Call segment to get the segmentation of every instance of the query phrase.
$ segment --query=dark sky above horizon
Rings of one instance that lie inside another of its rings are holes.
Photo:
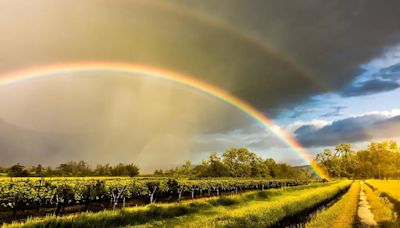
[[[341,142],[351,143],[356,147],[362,147],[369,141],[387,139],[399,140],[400,134],[400,2],[395,0],[381,1],[327,1],[305,0],[293,1],[271,0],[264,1],[224,0],[217,1],[173,0],[169,1],[121,0],[58,1],[44,0],[0,0],[0,75],[6,72],[57,63],[84,61],[113,61],[143,64],[182,73],[217,86],[244,100],[261,111],[313,153]],[[170,167],[187,159],[199,161],[213,151],[221,152],[231,147],[247,147],[264,157],[270,157],[293,164],[304,164],[303,160],[270,133],[258,128],[256,124],[229,106],[215,99],[184,87],[143,77],[134,77],[108,72],[63,74],[58,77],[37,79],[0,87],[0,165],[18,162],[29,164],[55,164],[68,160],[88,160],[91,164],[135,161],[145,170]]]

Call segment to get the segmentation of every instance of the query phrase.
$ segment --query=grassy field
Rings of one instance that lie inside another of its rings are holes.
[[[342,182],[318,183],[302,186],[278,189],[250,192],[238,195],[223,197],[215,197],[207,199],[201,199],[173,204],[155,204],[142,207],[127,208],[120,210],[77,214],[60,217],[50,216],[43,218],[39,218],[31,219],[24,223],[15,223],[11,225],[6,225],[3,227],[69,227],[73,226],[80,227],[113,227],[135,225],[146,227],[157,226],[165,227],[176,226],[188,227],[211,226],[234,226],[271,225],[286,217],[297,213],[335,195],[350,185],[351,181],[340,181]]]
[[[360,189],[360,182],[356,180],[351,186],[349,190],[341,199],[328,209],[321,212],[308,223],[307,222],[306,227],[333,227],[342,228],[353,227],[355,223],[356,216],[358,204],[358,200]]]

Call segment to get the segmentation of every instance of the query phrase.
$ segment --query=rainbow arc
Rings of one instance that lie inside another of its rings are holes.
[[[271,132],[298,154],[311,166],[313,170],[319,177],[327,179],[329,178],[325,171],[314,162],[312,156],[295,138],[283,131],[280,127],[276,125],[258,110],[249,104],[218,87],[186,75],[150,66],[113,62],[78,62],[71,63],[42,66],[21,71],[0,74],[0,85],[6,85],[28,80],[70,73],[89,72],[104,72],[106,71],[118,73],[126,73],[132,75],[139,75],[171,81],[189,88],[205,93],[222,101],[235,108],[259,124],[263,129]]]

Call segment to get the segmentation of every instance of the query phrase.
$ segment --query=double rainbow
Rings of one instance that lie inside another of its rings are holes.
[[[118,73],[124,73],[134,75],[141,75],[171,81],[189,88],[205,93],[222,101],[232,106],[246,115],[255,121],[265,130],[269,130],[302,157],[311,166],[313,170],[319,177],[328,179],[326,172],[314,161],[312,157],[300,144],[295,138],[284,132],[281,128],[274,124],[265,116],[259,111],[247,103],[223,90],[215,86],[185,75],[153,67],[141,65],[134,65],[125,63],[105,62],[79,62],[73,63],[43,66],[26,70],[1,74],[0,77],[0,85],[6,85],[23,81],[45,77],[54,76],[68,73],[89,72],[102,72],[106,71]]]

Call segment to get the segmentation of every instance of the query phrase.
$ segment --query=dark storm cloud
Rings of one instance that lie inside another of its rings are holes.
[[[23,1],[12,1],[0,0],[0,27],[2,34],[0,41],[0,72],[28,66],[56,62],[84,60],[108,60],[147,64],[185,73],[216,85],[229,91],[271,115],[328,88],[334,91],[340,89],[354,78],[360,71],[359,65],[383,53],[383,51],[399,42],[398,21],[400,21],[400,1],[331,1],[327,2],[309,0],[295,1],[241,1],[178,1],[174,3],[159,1],[88,1],[60,1],[56,3],[47,0]],[[297,66],[291,62],[287,58],[293,59]],[[275,52],[267,51],[274,48]]]
[[[373,80],[369,80],[362,82],[356,83],[348,87],[342,92],[341,93],[342,96],[347,97],[361,96],[368,95],[376,94],[378,93],[391,91],[396,89],[400,87],[400,84],[396,81],[389,80],[375,79],[371,79]]]
[[[332,122],[331,124],[321,127],[310,125],[305,125],[298,128],[295,132],[296,137],[303,145],[308,147],[323,146],[332,146],[341,143],[349,143],[367,141],[373,139],[378,139],[388,137],[396,137],[400,136],[400,116],[388,117],[387,115],[379,114],[370,114],[362,116],[348,118]]]
[[[399,27],[400,15],[400,2],[395,0],[387,1],[369,1],[365,0],[349,1],[336,0],[327,2],[314,0],[292,1],[283,1],[279,0],[271,1],[254,1],[250,4],[246,1],[235,0],[217,1],[184,1],[176,0],[181,4],[185,3],[201,12],[212,15],[217,18],[221,18],[251,35],[276,48],[280,51],[289,55],[311,72],[315,78],[326,85],[334,91],[338,91],[352,81],[361,71],[359,66],[382,54],[389,48],[399,43],[400,39]],[[293,89],[297,89],[297,85],[288,81]],[[290,93],[290,90],[282,90],[283,93]],[[291,98],[292,102],[297,98]]]

